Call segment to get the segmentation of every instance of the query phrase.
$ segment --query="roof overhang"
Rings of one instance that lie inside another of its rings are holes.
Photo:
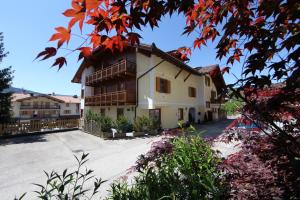
[[[47,95],[36,95],[38,96],[33,96],[27,97],[20,99],[17,100],[17,102],[21,102],[25,100],[35,99],[38,98],[42,97],[47,98],[54,101],[61,103],[63,103],[65,102],[54,97]]]
[[[132,45],[134,46],[128,45],[127,50],[133,49],[137,49],[139,51],[149,55],[153,54],[157,56],[162,58],[162,59],[167,61],[184,70],[195,75],[199,75],[200,76],[204,74],[186,64],[181,60],[173,56],[168,53],[161,50],[161,49],[157,48],[155,44],[154,43],[151,45],[142,44],[138,45]],[[109,50],[97,49],[99,50],[95,50],[95,51],[91,57],[87,59],[84,59],[74,76],[72,80],[73,83],[81,83],[81,76],[85,68],[89,67],[92,64],[96,57],[107,54],[112,54]]]

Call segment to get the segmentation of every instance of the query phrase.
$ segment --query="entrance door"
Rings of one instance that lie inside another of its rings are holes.
[[[150,109],[149,111],[149,115],[150,119],[154,120],[155,125],[156,123],[157,128],[159,128],[161,124],[161,109]]]
[[[190,124],[191,123],[195,123],[196,109],[192,107],[193,108],[189,108],[189,112],[188,116]]]
[[[208,121],[212,121],[213,119],[213,112],[211,111],[206,112],[208,113]]]

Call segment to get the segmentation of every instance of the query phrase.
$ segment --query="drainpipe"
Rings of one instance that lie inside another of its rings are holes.
[[[154,69],[164,62],[166,60],[163,60],[161,61],[154,66],[152,67],[144,73],[137,78],[136,83],[136,100],[135,113],[135,117],[133,118],[136,118],[137,112],[138,103],[139,95],[139,80]]]

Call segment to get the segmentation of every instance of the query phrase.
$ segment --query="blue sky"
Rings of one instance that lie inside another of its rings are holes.
[[[61,94],[79,94],[81,85],[70,82],[80,63],[77,62],[77,54],[73,54],[67,57],[68,65],[64,67],[59,71],[55,68],[50,68],[54,60],[40,61],[33,61],[37,54],[47,46],[56,45],[47,42],[54,32],[54,28],[58,26],[66,26],[68,21],[61,13],[70,7],[70,0],[38,0],[16,1],[5,1],[1,2],[2,9],[0,13],[0,32],[3,32],[5,49],[11,53],[1,63],[0,67],[12,66],[15,71],[14,75],[13,86],[33,90],[39,92],[49,93],[53,92]],[[147,27],[141,34],[143,38],[142,42],[151,44],[153,42],[160,48],[164,50],[171,50],[183,46],[192,44],[193,38],[181,35],[184,25],[184,19],[180,16],[175,16],[171,18],[167,17],[160,23],[160,27],[153,31]],[[221,62],[215,58],[216,52],[212,44],[208,42],[208,47],[202,47],[201,50],[195,50],[189,63],[192,67],[209,65],[214,64],[220,64],[220,66],[225,66],[225,61]],[[232,83],[235,79],[232,74],[225,74],[225,79],[226,83]],[[240,76],[240,70],[239,66],[234,66],[230,72]],[[69,47],[76,47],[80,42],[81,38],[75,38]]]

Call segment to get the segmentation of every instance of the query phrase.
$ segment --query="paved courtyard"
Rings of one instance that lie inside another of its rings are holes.
[[[82,152],[89,153],[89,160],[86,165],[87,168],[94,170],[94,175],[108,181],[102,188],[101,192],[102,196],[106,194],[110,183],[121,176],[126,174],[127,170],[134,165],[136,160],[139,155],[147,152],[150,148],[152,142],[159,140],[159,137],[142,138],[115,140],[104,140],[94,136],[78,131],[71,131],[67,132],[55,133],[50,134],[30,136],[4,140],[0,138],[0,200],[9,200],[14,199],[15,195],[19,196],[25,192],[28,192],[25,199],[35,199],[36,194],[32,192],[38,188],[31,183],[37,183],[44,184],[46,179],[43,170],[50,172],[54,170],[61,172],[66,168],[70,169],[75,169],[76,165],[76,161],[73,155],[81,155]],[[222,131],[232,120],[224,120],[224,121],[202,125],[198,127],[201,130],[206,130],[204,136],[218,136]]]
[[[81,155],[82,152],[89,153],[90,160],[86,163],[87,168],[95,171],[94,173],[96,176],[108,181],[102,189],[102,193],[105,194],[109,184],[115,179],[125,174],[130,167],[133,166],[137,158],[140,154],[145,153],[149,150],[152,142],[159,139],[158,137],[129,139],[125,140],[103,140],[97,137],[78,131],[64,132],[44,135],[40,135],[4,140],[0,140],[0,200],[9,200],[14,199],[15,195],[19,196],[25,192],[33,191],[38,188],[31,183],[45,183],[45,176],[43,170],[50,172],[55,169],[56,171],[61,172],[66,168],[75,169],[76,165],[76,161],[73,155]],[[31,192],[27,194],[25,199],[35,199],[36,194]]]

